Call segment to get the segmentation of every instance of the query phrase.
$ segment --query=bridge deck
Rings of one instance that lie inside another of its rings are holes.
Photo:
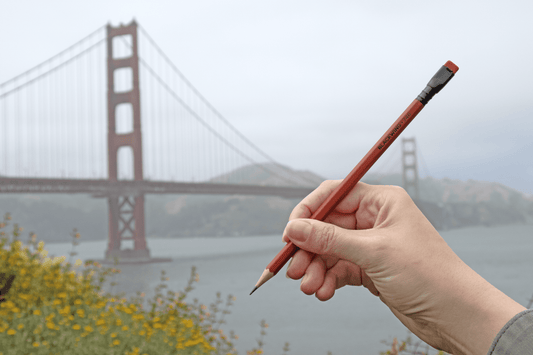
[[[35,178],[10,178],[2,177],[0,181],[0,193],[86,193],[91,194],[95,197],[104,197],[116,195],[161,194],[195,194],[260,195],[280,196],[286,198],[302,198],[308,195],[315,188],[307,187],[292,187],[257,185],[246,185],[211,183],[191,183],[148,181],[137,181],[127,180],[115,181],[91,179],[57,179]]]

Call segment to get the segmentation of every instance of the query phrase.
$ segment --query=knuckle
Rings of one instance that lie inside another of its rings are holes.
[[[391,191],[399,196],[407,196],[408,194],[406,190],[403,187],[399,186],[389,186],[389,188]]]
[[[407,191],[402,187],[400,186],[391,186],[393,185],[384,187],[386,189],[387,195],[388,195],[394,198],[394,200],[401,201],[406,201],[411,200],[411,198]]]
[[[335,243],[335,227],[330,224],[325,224],[324,226],[318,234],[316,240],[318,240],[319,246],[323,254],[330,254],[333,250]],[[313,228],[313,233],[317,233],[316,228]]]
[[[321,182],[318,188],[319,190],[325,189],[329,190],[330,189],[334,186],[338,185],[341,181],[342,180],[325,180]]]

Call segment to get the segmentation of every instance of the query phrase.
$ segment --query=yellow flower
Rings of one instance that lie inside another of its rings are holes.
[[[117,333],[111,333],[111,337],[114,338],[117,336]]]
[[[55,329],[55,324],[52,322],[47,322],[46,325],[49,329]]]
[[[81,326],[77,324],[76,324],[71,327],[75,330],[77,330],[81,329]]]
[[[70,313],[70,305],[66,305],[66,306],[58,312],[61,314],[65,314],[65,315]]]
[[[19,329],[19,330],[24,328],[24,325],[23,324],[19,324],[17,328]]]
[[[16,334],[16,331],[13,329],[9,329],[7,332],[8,335],[12,335]]]
[[[14,242],[13,241],[12,246],[13,246],[15,250],[20,250],[21,246],[22,246],[22,242],[18,240]]]
[[[92,327],[88,325],[89,326],[85,326],[84,329],[85,331],[89,332],[93,331],[93,328]]]
[[[77,259],[75,263],[75,266],[80,266],[82,264],[82,260],[81,259]]]
[[[76,312],[78,315],[79,316],[83,318],[85,315],[85,313],[83,309],[78,309]]]
[[[39,345],[39,343],[38,342],[34,342],[33,345],[34,347],[38,347]]]
[[[184,319],[180,322],[188,328],[191,328],[193,325],[193,321],[188,319]]]
[[[79,299],[76,299],[74,303],[77,305],[81,305],[82,303],[83,302]]]
[[[58,257],[54,257],[53,262],[53,264],[59,264],[63,262],[66,258],[65,256],[62,256]]]
[[[113,345],[119,345],[120,344],[120,340],[116,339],[113,341]]]
[[[62,292],[58,294],[58,297],[61,298],[66,298],[67,296],[66,292]]]
[[[126,331],[130,328],[126,325],[124,325],[122,328],[123,331]]]

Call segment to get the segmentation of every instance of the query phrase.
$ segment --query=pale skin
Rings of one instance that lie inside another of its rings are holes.
[[[307,295],[314,295],[323,302],[334,297],[335,290],[347,285],[363,286],[390,308],[396,317],[417,336],[435,348],[454,354],[486,355],[493,340],[501,328],[517,314],[526,309],[493,286],[468,266],[457,256],[422,213],[403,189],[393,186],[374,186],[359,182],[323,223],[309,218],[327,196],[340,184],[339,180],[324,182],[293,209],[283,235],[283,242],[291,241],[301,248],[294,256],[287,270],[287,276],[293,279],[302,279],[300,289]],[[303,237],[306,241],[300,241],[297,237]]]

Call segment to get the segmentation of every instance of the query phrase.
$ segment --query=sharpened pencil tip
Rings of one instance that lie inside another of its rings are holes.
[[[256,286],[252,291],[250,294],[251,295],[254,291],[255,293],[255,289],[256,291],[259,287]]]

